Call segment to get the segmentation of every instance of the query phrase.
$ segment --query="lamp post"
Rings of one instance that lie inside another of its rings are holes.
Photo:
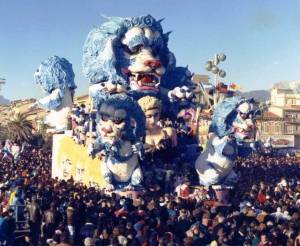
[[[222,78],[223,78],[226,76],[226,72],[218,67],[217,65],[221,62],[219,61],[225,61],[226,59],[226,55],[223,53],[217,53],[219,54],[215,54],[213,58],[206,62],[206,63],[205,67],[207,71],[211,71],[215,76],[214,87],[215,85],[214,100],[214,107],[216,106],[217,102],[217,94],[216,89],[218,80],[218,76]]]

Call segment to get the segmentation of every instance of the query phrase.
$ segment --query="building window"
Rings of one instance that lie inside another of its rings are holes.
[[[287,125],[286,128],[287,133],[292,134],[294,133],[294,126],[292,125]]]
[[[276,122],[275,125],[275,132],[277,133],[281,133],[281,124],[278,122]]]
[[[273,133],[275,132],[275,127],[274,122],[270,122],[270,132]]]
[[[289,105],[296,105],[297,101],[296,98],[289,98],[287,99],[286,100],[286,104]]]
[[[285,115],[286,118],[289,119],[296,119],[297,118],[297,114],[296,113],[286,112]]]
[[[270,132],[269,123],[270,122],[264,122],[263,125],[263,130],[266,132]]]

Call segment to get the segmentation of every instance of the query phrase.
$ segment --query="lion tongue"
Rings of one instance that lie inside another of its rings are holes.
[[[152,81],[152,76],[150,75],[144,75],[142,79],[142,82],[145,83],[151,83]]]

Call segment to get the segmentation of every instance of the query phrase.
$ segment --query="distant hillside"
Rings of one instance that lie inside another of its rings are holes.
[[[270,91],[268,90],[252,90],[254,91],[242,92],[238,93],[238,95],[240,95],[246,98],[253,98],[257,101],[262,102],[264,102],[270,99]]]
[[[11,102],[9,100],[5,98],[1,95],[0,96],[0,105],[8,104]]]

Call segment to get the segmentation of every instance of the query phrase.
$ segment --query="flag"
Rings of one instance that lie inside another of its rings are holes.
[[[236,91],[241,90],[241,86],[240,86],[235,83],[231,83],[230,82],[229,87],[228,89],[234,91]]]

